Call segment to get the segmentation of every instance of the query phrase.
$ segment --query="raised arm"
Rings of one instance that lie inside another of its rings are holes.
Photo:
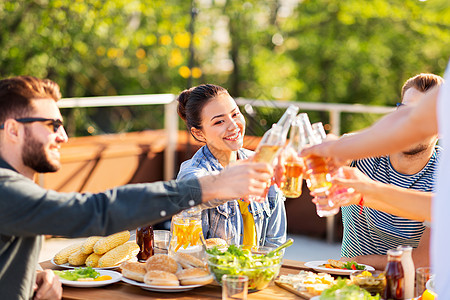
[[[431,205],[433,193],[428,192],[424,192],[403,188],[388,184],[386,184],[372,180],[356,168],[347,167],[343,167],[346,179],[338,178],[333,179],[334,183],[348,187],[354,188],[356,192],[362,195],[364,200],[364,205],[379,210],[402,217],[419,221],[431,221]],[[357,204],[358,198],[350,204]]]
[[[302,155],[315,155],[328,157],[332,157],[340,161],[351,159],[358,159],[373,156],[380,156],[401,151],[407,148],[411,145],[437,133],[438,132],[436,106],[439,88],[435,87],[424,95],[417,105],[404,107],[382,118],[372,126],[353,135],[345,136],[338,140],[326,141],[323,143],[303,150]]]

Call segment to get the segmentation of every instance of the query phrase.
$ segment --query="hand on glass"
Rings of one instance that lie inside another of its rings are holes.
[[[356,193],[367,195],[374,191],[373,185],[374,181],[372,180],[358,169],[351,167],[342,167],[342,170],[345,176],[341,177],[333,177],[332,180],[333,184],[335,184],[346,187],[355,189]],[[356,203],[353,200],[351,204],[356,204],[360,201],[358,199]]]
[[[274,177],[273,181],[280,189],[287,179],[286,174],[286,164],[291,162],[300,164],[303,171],[303,177],[307,175],[304,173],[306,170],[303,159],[294,149],[288,147],[282,150],[278,156],[276,165],[274,167]]]
[[[343,206],[355,204],[359,204],[362,194],[361,190],[367,191],[367,186],[373,181],[356,168],[346,167],[337,168],[333,175],[332,180],[332,186],[328,192],[328,197],[331,199],[335,206]],[[317,202],[317,195],[313,192],[309,193],[313,196],[312,202],[316,204]],[[361,188],[364,186],[366,188]]]
[[[317,156],[326,157],[330,167],[334,166],[337,167],[349,165],[350,161],[341,159],[333,155],[332,147],[339,141],[338,137],[332,134],[328,134],[326,139],[320,144],[308,147],[302,150],[303,151],[299,154],[303,157],[310,155],[313,156]]]

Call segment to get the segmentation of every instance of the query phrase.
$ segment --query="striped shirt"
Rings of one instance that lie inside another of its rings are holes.
[[[344,229],[342,246],[341,247],[341,256],[350,258],[355,256],[376,254],[381,255],[386,255],[387,250],[395,248],[400,245],[409,245],[416,248],[425,229],[424,223],[400,217],[373,209],[364,206],[362,214],[360,214],[360,207],[356,205],[351,205],[342,207],[342,214]],[[434,190],[436,179],[436,173],[437,167],[442,150],[443,149],[436,145],[435,150],[426,166],[416,174],[410,175],[401,174],[394,169],[391,164],[388,156],[353,161],[352,166],[357,168],[373,180],[388,184],[392,184],[404,188],[408,188],[426,192],[430,192]]]

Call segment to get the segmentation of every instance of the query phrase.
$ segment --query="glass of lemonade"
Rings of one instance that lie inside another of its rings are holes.
[[[332,185],[331,180],[331,176],[329,172],[327,164],[324,158],[316,156],[307,156],[305,159],[307,179],[307,184],[309,189],[314,193],[322,193],[326,192],[330,189]]]
[[[285,172],[286,181],[282,183],[281,188],[282,192],[286,197],[295,198],[299,197],[302,192],[302,187],[304,167],[303,160],[299,155],[305,145],[302,142],[302,132],[303,128],[301,126],[300,119],[297,117],[291,125],[290,140],[284,154],[285,158],[285,164],[284,162]]]
[[[172,217],[171,232],[171,238],[169,246],[169,255],[173,255],[178,252],[182,252],[190,254],[202,260],[204,256],[204,251],[200,239],[200,234],[202,234],[201,209],[196,207],[185,210],[178,214]]]
[[[296,198],[300,196],[302,192],[303,172],[303,164],[300,162],[291,161],[285,164],[286,173],[285,171],[286,181],[282,183],[281,189],[283,193],[286,197],[292,198]]]

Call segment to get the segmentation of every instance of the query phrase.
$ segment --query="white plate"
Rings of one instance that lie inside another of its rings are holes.
[[[79,266],[73,266],[68,263],[63,264],[59,265],[55,263],[53,257],[50,262],[54,265],[57,266],[68,269],[73,269],[81,267],[86,267],[85,265]],[[119,268],[121,266],[119,265],[116,266],[100,268],[94,268],[92,269],[99,270],[114,270]]]
[[[329,262],[325,261],[311,261],[304,264],[306,265],[304,266],[314,269],[315,271],[337,275],[350,275],[354,270],[337,269],[331,268],[320,267],[320,265],[323,265]],[[365,270],[370,271],[374,271],[375,269],[371,266],[362,264],[358,264],[365,266]]]
[[[123,277],[122,276],[122,281],[123,281],[129,284],[140,287],[145,290],[153,291],[158,292],[181,292],[190,290],[194,288],[202,286],[203,285],[189,285],[181,286],[183,285],[177,286],[160,286],[148,285],[144,283],[139,282]]]
[[[106,270],[98,270],[96,271],[100,273],[100,276],[104,275],[108,275],[112,277],[113,278],[109,280],[97,281],[75,281],[65,280],[60,278],[61,283],[67,286],[76,287],[96,287],[108,285],[116,282],[121,280],[122,276],[120,273],[114,271]]]

